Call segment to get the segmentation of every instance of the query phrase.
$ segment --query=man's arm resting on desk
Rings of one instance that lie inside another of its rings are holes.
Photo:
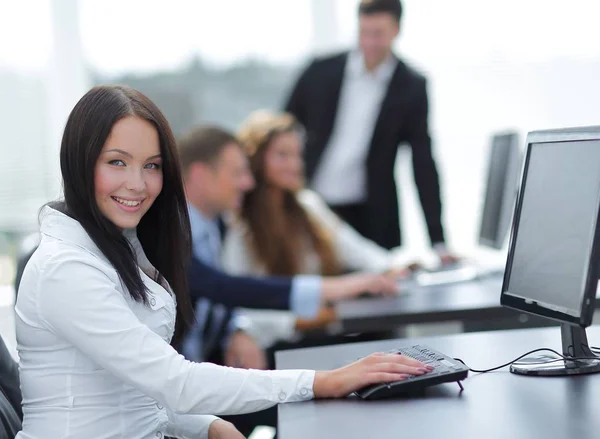
[[[318,276],[297,276],[293,278],[268,277],[260,278],[241,276],[232,276],[222,272],[192,257],[192,261],[188,272],[190,293],[194,301],[203,297],[231,308],[239,307],[243,308],[289,310],[302,317],[311,318],[316,316],[321,306],[327,303],[350,298],[364,292],[382,293],[394,293],[395,285],[392,280],[381,275],[371,274],[355,274],[326,278],[322,278]]]
[[[194,301],[202,297],[229,307],[259,308],[268,309],[289,310],[292,281],[288,278],[278,278],[272,277],[263,279],[243,276],[231,276],[196,259],[192,258],[188,273],[189,286],[191,296]]]
[[[321,304],[333,299],[340,294],[340,289],[346,287],[342,282],[331,280],[323,280],[318,276],[297,276],[293,278],[279,277],[267,277],[233,276],[212,267],[193,257],[188,272],[190,292],[193,302],[203,297],[215,303],[220,303],[231,308],[239,308],[285,310],[289,310],[300,316],[310,318],[315,317],[320,309]]]

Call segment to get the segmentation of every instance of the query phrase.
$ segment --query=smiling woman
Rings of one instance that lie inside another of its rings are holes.
[[[135,116],[128,116],[115,124],[107,141],[102,150],[95,169],[95,189],[96,201],[102,214],[121,229],[134,228],[152,205],[162,189],[163,177],[161,167],[162,163],[158,133],[150,122]]]
[[[39,439],[44,438],[147,439],[174,436],[180,438],[238,439],[242,437],[232,424],[206,414],[241,414],[263,410],[276,404],[325,397],[343,396],[368,384],[401,379],[428,371],[423,364],[399,355],[372,355],[339,370],[318,372],[308,370],[266,371],[237,369],[187,361],[169,345],[178,327],[182,328],[190,309],[186,278],[190,247],[190,227],[179,161],[170,127],[157,106],[141,93],[122,86],[103,86],[92,89],[76,104],[67,121],[61,147],[61,167],[65,200],[45,207],[41,216],[41,243],[28,262],[21,280],[15,311],[24,419],[18,439]]]
[[[79,221],[98,247],[117,271],[132,298],[146,303],[148,299],[142,278],[137,269],[130,244],[123,235],[123,229],[137,228],[137,233],[149,259],[158,272],[172,286],[178,301],[178,325],[176,329],[176,338],[182,333],[184,324],[190,320],[191,307],[187,293],[187,280],[184,268],[172,262],[190,253],[190,239],[186,201],[181,179],[180,167],[172,132],[166,119],[156,105],[142,93],[127,87],[115,86],[100,86],[92,89],[77,103],[67,122],[61,145],[60,157],[64,191],[64,201],[52,206]]]

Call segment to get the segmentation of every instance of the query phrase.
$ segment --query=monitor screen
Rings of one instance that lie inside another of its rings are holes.
[[[585,298],[591,288],[596,285],[597,279],[590,280],[588,276],[596,234],[600,195],[600,140],[581,140],[540,143],[530,143],[516,215],[503,288],[503,302],[506,295],[521,299],[524,305],[531,305],[536,313],[547,315],[545,310],[551,311],[550,316],[559,320],[576,321],[581,316]]]
[[[479,244],[497,249],[501,249],[504,245],[506,236],[511,222],[518,185],[519,174],[521,169],[521,155],[518,142],[518,135],[513,133],[494,134],[492,140],[484,202],[480,225]]]

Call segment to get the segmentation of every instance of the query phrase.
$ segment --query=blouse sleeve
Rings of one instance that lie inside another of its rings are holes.
[[[356,271],[370,271],[374,272],[388,270],[392,265],[392,258],[389,251],[361,235],[352,227],[337,216],[315,192],[308,190],[304,190],[299,193],[298,198],[300,202],[310,215],[333,236],[334,248],[337,256],[344,268]]]
[[[73,250],[71,254],[62,251],[60,258],[51,256],[46,260],[38,283],[36,307],[39,318],[45,327],[73,345],[103,368],[163,404],[176,414],[239,414],[262,410],[278,403],[305,400],[313,397],[314,370],[260,371],[229,368],[207,363],[194,363],[186,360],[158,335],[141,323],[129,306],[126,297],[120,292],[100,262],[82,260],[80,252]]]

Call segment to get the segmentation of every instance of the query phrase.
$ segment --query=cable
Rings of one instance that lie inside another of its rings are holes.
[[[587,360],[600,360],[600,357],[568,357],[563,355],[552,349],[548,348],[540,348],[528,352],[522,355],[511,361],[506,363],[499,366],[488,369],[481,370],[475,369],[470,368],[462,359],[458,358],[453,358],[468,367],[470,372],[477,373],[485,373],[501,369],[508,366],[513,364],[526,357],[534,353],[545,351],[551,352],[561,358],[558,358],[553,360],[541,361],[538,363],[529,363],[532,364],[545,364],[559,361],[563,361],[568,360],[568,361]],[[600,349],[592,347],[591,350],[596,350],[600,351]]]

